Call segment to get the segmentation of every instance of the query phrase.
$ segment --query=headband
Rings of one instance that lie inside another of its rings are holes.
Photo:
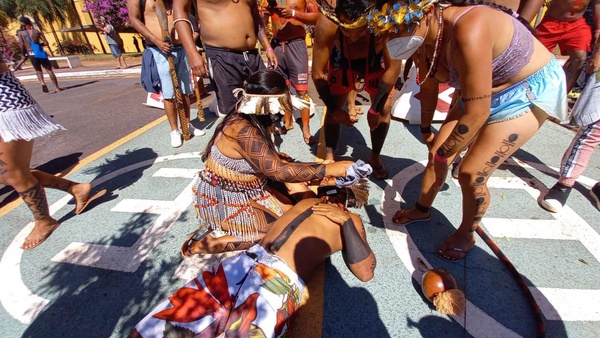
[[[340,21],[337,17],[335,13],[335,8],[330,5],[326,0],[317,0],[319,12],[332,21],[337,25],[345,29],[356,29],[361,28],[367,25],[367,20],[366,15],[360,16],[355,22],[347,24]],[[368,7],[365,13],[368,13]]]
[[[291,112],[292,108],[299,110],[310,107],[311,103],[308,101],[300,99],[295,96],[291,95],[291,103],[287,100],[288,93],[263,95],[261,94],[247,94],[243,88],[237,88],[233,90],[234,97],[238,97],[241,92],[242,96],[238,101],[238,113],[245,114],[267,115],[270,114],[284,114],[286,110]]]
[[[422,18],[432,9],[437,0],[408,0],[408,2],[403,4],[397,3],[391,6],[386,2],[380,10],[373,8],[366,17],[370,31],[376,35],[387,32],[398,33],[404,27],[408,28],[412,23],[419,23]]]

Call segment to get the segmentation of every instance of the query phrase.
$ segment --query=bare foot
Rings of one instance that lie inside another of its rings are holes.
[[[61,92],[64,90],[62,88],[58,87],[55,89],[55,93]]]
[[[395,224],[402,225],[407,225],[414,222],[423,221],[428,221],[430,218],[430,212],[423,212],[415,208],[411,208],[413,209],[399,210],[397,211],[392,218],[392,220]]]
[[[464,236],[457,232],[447,239],[442,245],[438,251],[438,256],[443,259],[453,262],[459,261],[465,258],[470,250],[475,244],[475,238],[474,233],[469,233]]]
[[[379,156],[375,159],[371,158],[368,163],[372,166],[373,172],[373,176],[378,179],[387,179],[389,174],[388,171],[381,160]]]
[[[89,196],[92,187],[90,183],[78,183],[72,186],[71,192],[75,199],[76,205],[75,214],[77,215],[83,212],[85,209],[92,201],[101,197],[106,193],[106,189],[101,190],[96,193],[91,197]]]
[[[31,232],[26,238],[24,242],[21,246],[21,249],[26,250],[30,250],[38,246],[46,240],[60,224],[57,221],[50,217],[48,219],[40,220],[36,220],[34,228]]]

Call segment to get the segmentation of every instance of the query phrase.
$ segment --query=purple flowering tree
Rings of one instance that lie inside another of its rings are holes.
[[[85,0],[85,6],[87,11],[91,12],[93,17],[96,19],[103,16],[115,27],[121,27],[127,25],[128,21],[127,0]]]

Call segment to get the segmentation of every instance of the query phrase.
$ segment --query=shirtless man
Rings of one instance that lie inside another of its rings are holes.
[[[266,52],[270,69],[278,66],[277,58],[268,40],[260,14],[255,0],[241,0],[237,1],[227,0],[196,0],[197,16],[200,28],[200,34],[206,54],[206,62],[196,50],[196,46],[192,34],[191,24],[186,23],[191,6],[191,0],[174,0],[174,16],[177,21],[176,28],[183,45],[188,53],[190,66],[195,76],[200,77],[209,77],[217,95],[218,109],[218,115],[224,115],[234,112],[237,101],[232,92],[235,88],[242,88],[244,80],[251,74],[266,67],[256,47],[257,40],[261,43]]]
[[[552,0],[548,6],[544,17],[536,28],[539,40],[549,51],[553,52],[557,44],[562,55],[568,55],[569,58],[563,67],[566,74],[568,93],[574,87],[579,76],[583,68],[587,53],[591,51],[591,46],[596,40],[600,34],[600,0]],[[592,3],[594,23],[594,27],[590,28],[583,16],[590,1]]]
[[[207,269],[160,304],[137,325],[129,337],[168,337],[207,336],[248,337],[253,336],[270,337],[281,336],[289,326],[289,319],[299,307],[305,284],[312,276],[316,268],[335,252],[341,251],[343,258],[351,272],[363,282],[373,279],[376,259],[368,244],[363,224],[359,216],[345,210],[344,204],[346,197],[343,189],[321,199],[309,198],[302,200],[275,222],[272,227],[259,243],[247,250]],[[169,323],[177,321],[177,326]]]
[[[171,54],[177,73],[180,89],[183,95],[183,103],[188,122],[190,115],[190,104],[189,97],[194,91],[188,66],[186,52],[181,45],[181,41],[177,37],[173,28],[172,0],[164,0],[164,5],[166,12],[167,25],[170,42],[166,41],[161,28],[161,22],[157,14],[156,0],[127,0],[127,4],[130,23],[137,32],[145,37],[149,49],[152,53],[159,73],[165,112],[171,128],[170,138],[172,147],[177,148],[183,144],[182,137],[178,124],[178,118],[175,105],[175,94],[168,62],[167,55]],[[188,127],[191,135],[198,136],[205,135],[204,131],[194,128],[190,123]]]
[[[325,161],[334,161],[334,152],[339,136],[341,123],[352,128],[353,122],[347,112],[342,109],[347,101],[348,95],[355,87],[356,79],[360,74],[365,80],[365,88],[371,99],[371,107],[367,115],[368,123],[371,131],[372,149],[369,162],[373,168],[373,173],[376,178],[387,179],[388,173],[379,156],[388,132],[391,113],[392,90],[401,70],[402,63],[401,59],[391,59],[383,40],[369,33],[364,18],[369,2],[358,0],[338,0],[335,10],[325,1],[319,2],[319,11],[328,15],[320,14],[316,24],[313,51],[312,77],[320,96],[327,108],[324,125],[327,152]],[[336,17],[338,9],[351,8],[350,13],[355,13],[356,18]],[[382,58],[385,68],[381,67]]]
[[[270,16],[273,35],[271,43],[279,62],[278,69],[286,78],[295,89],[298,97],[308,100],[308,52],[306,44],[306,30],[304,25],[314,25],[318,17],[318,11],[314,0],[279,0],[276,7],[263,6],[262,10],[266,23]],[[308,145],[314,144],[315,140],[310,131],[310,108],[301,109],[302,130],[304,142]],[[285,111],[283,133],[293,128],[292,111]]]

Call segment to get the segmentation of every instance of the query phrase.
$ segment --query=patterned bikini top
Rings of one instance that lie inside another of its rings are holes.
[[[514,29],[513,37],[507,48],[492,60],[492,86],[496,86],[505,82],[519,73],[529,62],[533,53],[534,47],[534,41],[533,36],[529,30],[521,23],[515,17],[509,16],[512,20]],[[449,85],[455,88],[460,88],[458,75],[458,71],[450,64],[450,74]],[[456,18],[454,25],[464,14],[479,6],[475,6],[468,9]]]
[[[228,157],[221,153],[217,146],[214,143],[211,147],[211,151],[210,156],[214,162],[218,163],[221,166],[234,172],[242,174],[250,174],[254,175],[260,173],[260,170],[256,169],[252,164],[245,159],[235,159]]]

